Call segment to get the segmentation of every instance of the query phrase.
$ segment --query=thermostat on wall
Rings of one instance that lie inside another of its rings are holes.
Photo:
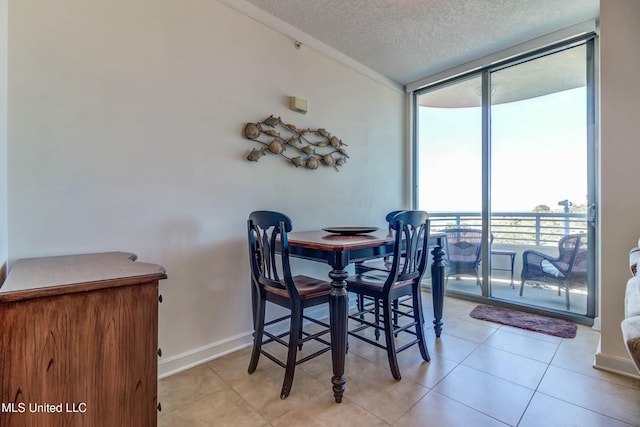
[[[293,96],[291,97],[290,98],[290,110],[305,114],[307,113],[307,101],[303,99]]]

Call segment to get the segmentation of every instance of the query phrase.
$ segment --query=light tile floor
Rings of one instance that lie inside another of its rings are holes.
[[[396,426],[400,427],[431,426],[445,427],[450,426],[640,426],[640,381],[592,369],[592,364],[600,334],[586,326],[579,326],[577,338],[563,339],[474,319],[468,316],[476,303],[446,297],[444,319],[445,324],[442,337],[437,340],[431,326],[427,330],[431,363],[423,362],[415,346],[398,355],[403,380],[397,382],[392,378],[384,351],[357,340],[351,339],[346,368],[347,380],[345,398],[341,404],[334,403],[330,384],[331,361],[330,352],[298,366],[290,396],[283,401],[279,397],[284,370],[263,356],[254,375],[246,374],[251,349],[245,349],[159,381],[159,400],[163,407],[158,419],[160,426],[184,427],[197,426]],[[426,319],[431,317],[430,293],[424,295]]]

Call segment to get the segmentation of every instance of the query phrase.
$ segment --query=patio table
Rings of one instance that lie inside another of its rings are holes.
[[[328,274],[331,280],[332,289],[330,295],[330,314],[332,366],[333,372],[332,382],[335,401],[341,403],[345,386],[344,368],[347,348],[347,330],[348,298],[345,279],[349,276],[345,269],[351,263],[393,255],[394,237],[385,230],[369,234],[347,235],[330,234],[324,231],[312,231],[292,232],[288,234],[289,251],[291,256],[309,260],[328,263],[332,269]],[[429,237],[429,245],[434,247],[432,251],[433,263],[431,268],[432,280],[432,292],[434,316],[434,327],[437,338],[441,335],[444,291],[444,282],[443,241],[446,233],[431,233]]]
[[[491,266],[491,270],[495,270],[506,271],[510,272],[510,285],[513,290],[514,288],[514,267],[516,255],[516,252],[512,250],[495,250],[491,249],[491,255],[506,256],[510,257],[510,268],[506,269],[507,268],[498,268]]]

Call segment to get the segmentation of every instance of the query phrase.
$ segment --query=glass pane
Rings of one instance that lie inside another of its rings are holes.
[[[492,265],[491,296],[529,305],[586,314],[587,295],[586,272],[586,236],[580,238],[578,248],[571,247],[575,242],[565,236],[587,233],[587,152],[586,117],[587,107],[586,82],[586,49],[583,45],[491,73],[491,229],[494,237]],[[511,253],[515,254],[515,285],[511,286]],[[566,288],[570,289],[570,305],[567,309]],[[520,297],[521,274],[526,280]]]
[[[430,213],[432,231],[438,231],[465,228],[475,230],[481,235],[482,179],[482,122],[481,99],[481,77],[473,78],[429,91],[418,96],[418,133],[418,184],[417,207]],[[468,246],[480,243],[471,240],[467,242],[456,242],[455,239],[472,239],[472,233],[453,233],[447,238],[448,248],[444,248],[447,255],[447,290],[481,295],[480,281],[482,274],[476,247]]]

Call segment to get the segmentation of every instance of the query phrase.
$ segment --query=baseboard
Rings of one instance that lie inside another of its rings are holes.
[[[158,366],[158,378],[162,379],[234,352],[242,349],[251,346],[253,342],[252,331],[238,335],[169,357],[162,357]],[[314,318],[328,322],[328,311],[326,307],[318,306],[305,311],[305,316],[310,316]],[[283,324],[284,328],[281,332],[285,332],[289,326]],[[309,324],[306,320],[304,324]]]
[[[597,354],[596,352],[593,368],[617,374],[636,379],[640,379],[640,375],[631,360],[617,356],[602,354],[599,348]]]
[[[172,375],[199,365],[250,346],[252,343],[252,333],[248,333],[239,335],[201,347],[169,357],[162,357],[158,366],[158,378],[162,379]]]

